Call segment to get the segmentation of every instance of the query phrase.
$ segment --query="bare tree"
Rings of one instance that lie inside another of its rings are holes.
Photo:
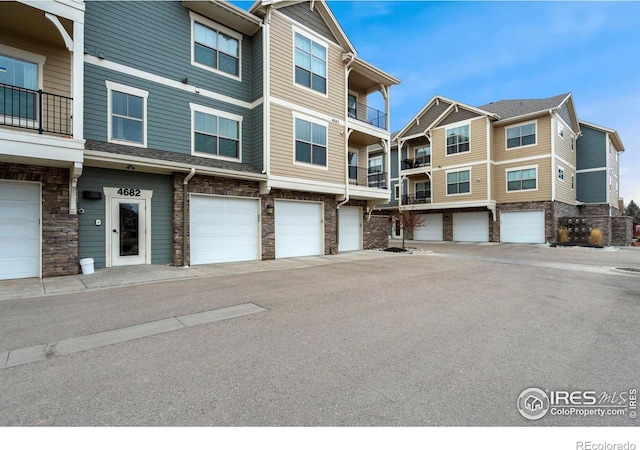
[[[416,210],[408,209],[402,209],[394,212],[394,218],[400,222],[402,233],[402,248],[406,247],[405,246],[405,231],[413,235],[414,231],[423,224],[425,220],[425,216],[423,214],[419,214]]]

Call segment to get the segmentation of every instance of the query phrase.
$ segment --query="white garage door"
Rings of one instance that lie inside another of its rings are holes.
[[[533,211],[519,211],[501,212],[500,242],[526,243],[545,243],[545,230],[544,211],[539,210]]]
[[[0,279],[40,277],[40,185],[31,183],[18,183],[0,182]]]
[[[191,265],[252,260],[259,260],[259,201],[255,199],[245,199],[192,195],[190,201],[190,235]]]
[[[443,241],[443,215],[441,214],[426,214],[421,216],[425,220],[414,232],[414,240],[439,241]]]
[[[453,241],[479,242],[488,242],[489,238],[488,220],[489,220],[488,212],[469,212],[465,213],[453,213]]]
[[[316,255],[323,255],[322,248],[322,207],[321,203],[277,200],[275,204],[275,258]]]
[[[360,250],[362,247],[361,226],[362,210],[358,207],[344,207],[344,206],[339,209],[339,251],[347,251]]]

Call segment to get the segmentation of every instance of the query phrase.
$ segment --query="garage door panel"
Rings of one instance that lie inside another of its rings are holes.
[[[414,232],[414,240],[437,241],[443,241],[443,214],[423,214],[424,221]]]
[[[259,204],[258,200],[252,199],[224,198],[220,197],[191,196],[191,265],[253,260],[259,259],[259,222],[258,218]]]
[[[277,200],[275,208],[275,233],[276,237],[275,248],[276,258],[318,255],[323,254],[322,247],[323,226],[322,221],[322,207],[321,203]]]
[[[480,212],[453,213],[453,241],[470,242],[489,242],[488,213],[483,211]]]
[[[501,242],[522,243],[545,243],[545,233],[544,210],[536,210],[534,211],[509,211],[501,212],[500,216],[501,222],[500,238]]]
[[[38,184],[0,182],[0,279],[38,277],[40,273],[40,188]]]
[[[361,226],[362,209],[358,207],[342,207],[338,210],[339,226],[339,251],[353,251],[362,249]]]

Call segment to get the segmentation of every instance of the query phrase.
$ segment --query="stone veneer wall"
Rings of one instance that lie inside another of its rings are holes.
[[[633,221],[631,217],[627,216],[616,216],[611,218],[611,245],[618,246],[628,246],[631,242],[633,238]]]
[[[73,274],[79,273],[78,248],[78,216],[69,214],[69,169],[27,165],[0,163],[0,179],[20,181],[38,182],[42,183],[42,277],[48,277]]]
[[[611,211],[611,216],[618,216],[619,212],[616,208],[612,208],[607,204],[586,204],[578,206],[578,215],[583,216],[609,216]]]

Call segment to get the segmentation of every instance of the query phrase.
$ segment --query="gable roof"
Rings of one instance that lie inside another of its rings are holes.
[[[266,12],[268,7],[272,7],[278,9],[302,3],[309,3],[310,8],[318,12],[340,45],[346,50],[355,54],[357,53],[355,48],[349,39],[327,4],[324,0],[258,0],[250,7],[249,12],[263,17]]]
[[[433,117],[429,117],[428,123],[424,123],[424,127],[420,127],[423,133],[432,128],[440,122],[454,110],[455,110],[459,107],[478,114],[480,115],[489,116],[495,119],[500,119],[500,117],[494,113],[453,100],[439,95],[435,95],[400,131],[395,134],[394,140],[401,138],[425,115],[429,109],[435,105],[439,106],[441,102],[448,106]]]
[[[625,152],[624,146],[616,130],[611,129],[606,127],[594,124],[581,120],[580,119],[579,123],[581,127],[584,126],[592,128],[610,134],[610,137],[615,147],[618,152]]]

